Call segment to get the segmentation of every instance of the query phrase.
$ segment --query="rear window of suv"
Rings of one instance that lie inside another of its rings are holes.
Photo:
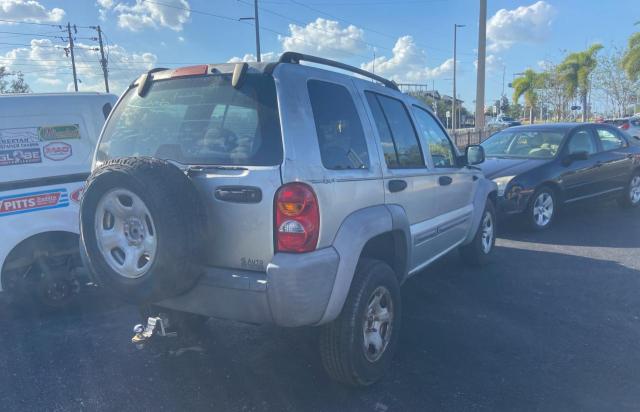
[[[138,96],[135,88],[130,89],[115,109],[106,127],[98,148],[96,160],[100,162],[113,158],[129,156],[149,156],[194,165],[233,165],[260,166],[279,165],[282,160],[282,147],[275,86],[272,76],[253,74],[248,74],[242,86],[238,89],[231,87],[231,75],[200,76],[156,81],[152,84],[144,97]]]

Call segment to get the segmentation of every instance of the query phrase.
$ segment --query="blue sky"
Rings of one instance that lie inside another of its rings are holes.
[[[255,43],[252,21],[238,23],[237,18],[253,15],[252,0],[0,0],[0,19],[41,24],[19,24],[0,20],[0,64],[23,72],[35,92],[69,90],[72,80],[70,66],[58,28],[42,24],[64,24],[68,21],[79,26],[101,25],[108,44],[111,80],[114,92],[119,93],[130,80],[149,68],[253,58]],[[458,93],[470,108],[475,97],[475,68],[479,0],[261,0],[262,50],[266,58],[274,58],[285,49],[303,51],[337,59],[369,69],[402,82],[434,84],[441,93],[451,94],[453,23],[466,24],[458,33]],[[558,62],[566,52],[583,49],[594,42],[623,48],[630,33],[640,28],[632,24],[640,19],[638,0],[597,1],[593,0],[565,0],[523,1],[489,0],[488,22],[487,103],[499,97],[502,91],[502,72],[504,66],[508,83],[514,74],[529,67],[537,69],[543,60]],[[103,90],[93,29],[80,28],[77,35],[80,90]]]

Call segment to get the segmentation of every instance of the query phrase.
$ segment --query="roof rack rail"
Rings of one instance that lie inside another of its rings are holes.
[[[370,78],[377,81],[394,90],[399,91],[397,84],[393,81],[356,67],[332,60],[314,56],[296,52],[286,52],[281,55],[279,62],[282,63],[288,63],[299,64],[300,61],[305,61],[329,66],[356,73],[362,76]]]

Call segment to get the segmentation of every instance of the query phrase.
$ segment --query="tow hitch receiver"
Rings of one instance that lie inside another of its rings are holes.
[[[160,315],[157,317],[148,317],[146,326],[139,324],[133,327],[134,336],[132,338],[132,343],[139,349],[143,349],[145,345],[153,336],[170,337],[177,337],[177,332],[168,332],[167,328],[169,324],[168,319]]]

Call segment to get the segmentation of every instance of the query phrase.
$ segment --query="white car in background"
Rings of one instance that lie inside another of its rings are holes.
[[[611,124],[617,127],[625,132],[629,135],[638,139],[640,139],[640,116],[636,115],[631,117],[612,119],[608,119],[604,120],[604,123]]]
[[[94,93],[61,93],[57,94],[38,94],[8,95],[0,97],[0,234],[0,292],[7,292],[13,300],[35,301],[46,306],[55,307],[67,304],[79,288],[79,276],[82,267],[78,252],[79,240],[78,210],[85,179],[89,173],[93,152],[102,127],[117,99],[115,95]]]

